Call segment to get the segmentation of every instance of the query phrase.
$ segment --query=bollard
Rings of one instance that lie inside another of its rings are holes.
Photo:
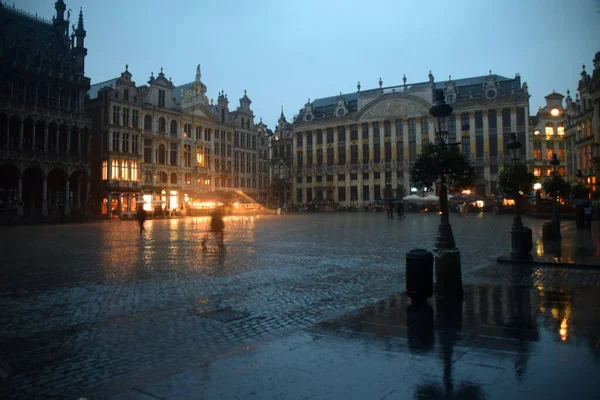
[[[414,249],[406,254],[406,289],[407,295],[411,298],[413,302],[420,303],[425,301],[433,295],[433,254],[427,250],[421,249]]]

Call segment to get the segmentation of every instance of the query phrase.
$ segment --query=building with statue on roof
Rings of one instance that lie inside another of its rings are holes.
[[[284,115],[283,106],[281,112],[275,131],[270,137],[269,146],[269,153],[270,167],[269,171],[270,193],[270,197],[269,201],[272,206],[282,208],[289,206],[292,201],[292,161],[293,129],[292,124],[288,122]]]
[[[62,0],[55,2],[56,13],[51,22],[0,2],[0,62],[1,66],[0,81],[0,201],[3,213],[1,217],[39,219],[68,216],[72,214],[83,215],[87,202],[90,175],[89,152],[91,144],[90,121],[84,113],[84,99],[90,85],[90,79],[85,76],[85,59],[87,52],[84,43],[86,33],[81,9],[75,26],[70,27],[70,12]]]
[[[593,71],[591,76],[587,73],[585,65],[582,66],[581,78],[578,82],[575,101],[571,97],[569,91],[566,100],[565,129],[565,135],[567,154],[567,175],[569,179],[581,181],[593,191],[597,191],[600,177],[600,52],[597,52],[593,60]]]
[[[405,76],[401,85],[384,87],[381,78],[377,89],[362,90],[359,82],[356,92],[321,98],[306,103],[292,123],[292,197],[294,202],[329,201],[345,206],[361,206],[383,198],[384,190],[394,193],[399,188],[412,191],[422,190],[411,185],[409,174],[410,165],[421,151],[423,144],[435,141],[434,121],[429,112],[435,90],[443,90],[446,102],[453,107],[453,112],[447,121],[450,142],[460,144],[461,151],[468,156],[476,167],[480,177],[473,190],[482,195],[492,195],[497,192],[496,181],[498,173],[512,161],[505,154],[511,132],[516,132],[523,146],[521,152],[523,159],[528,150],[527,144],[529,96],[527,85],[518,74],[512,79],[489,72],[489,75],[455,80],[436,82],[430,71],[427,82],[408,83]]]
[[[199,211],[231,196],[217,196],[225,192],[234,193],[236,198],[248,203],[258,200],[267,187],[267,182],[259,168],[266,135],[254,122],[254,114],[250,107],[251,101],[245,91],[236,110],[230,111],[227,95],[221,90],[215,103],[207,97],[207,87],[202,81],[200,65],[196,68],[195,81],[177,86],[164,74],[162,67],[156,78],[152,72],[146,85],[136,86],[127,65],[120,77],[92,85],[89,92],[88,112],[94,121],[94,133],[97,138],[94,148],[94,164],[97,168],[94,177],[94,194],[100,206],[95,211],[105,217],[122,218],[131,217],[139,203],[149,212],[185,214]]]
[[[557,167],[560,176],[566,176],[566,151],[565,128],[565,109],[562,103],[564,96],[554,91],[545,97],[546,103],[545,107],[540,107],[535,116],[530,117],[528,140],[531,151],[528,155],[527,162],[532,173],[541,180],[552,175],[554,167],[549,164],[555,153],[560,163]]]

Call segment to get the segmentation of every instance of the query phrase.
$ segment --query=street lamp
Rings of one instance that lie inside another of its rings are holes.
[[[560,236],[560,221],[558,216],[557,207],[557,197],[558,193],[553,193],[553,212],[552,223],[557,231],[556,231]],[[560,162],[555,152],[553,152],[552,158],[549,162],[553,169],[553,175],[555,178],[558,174],[558,166]]]
[[[449,219],[447,185],[447,178],[444,170],[439,171],[440,177],[440,190],[439,199],[441,219],[436,239],[435,248],[435,279],[436,285],[435,289],[437,297],[462,301],[463,297],[462,279],[460,253],[456,247]],[[442,90],[436,90],[434,101],[430,111],[430,115],[437,119],[438,124],[436,132],[436,146],[444,153],[448,147],[448,132],[444,128],[444,122],[445,118],[449,117],[453,111],[450,105],[446,104]]]
[[[579,169],[578,169],[575,175],[575,176],[580,184],[581,183],[582,183],[583,178],[583,174],[581,170]]]
[[[451,226],[449,221],[447,183],[446,177],[444,171],[440,171],[440,193],[439,198],[441,215],[441,219],[436,240],[436,249],[454,249],[456,248]],[[436,140],[436,145],[445,150],[447,146],[448,132],[442,128],[442,121],[452,113],[452,107],[446,103],[443,96],[443,92],[437,91],[432,107],[430,109],[430,113],[438,122],[438,128],[435,134]]]
[[[511,228],[511,258],[516,259],[527,259],[531,257],[530,252],[532,248],[532,233],[531,229],[523,225],[521,215],[521,194],[518,187],[515,196],[515,214],[512,227]],[[511,155],[512,167],[514,171],[519,163],[520,148],[523,146],[518,139],[516,133],[511,133],[511,138],[508,143],[507,146]]]

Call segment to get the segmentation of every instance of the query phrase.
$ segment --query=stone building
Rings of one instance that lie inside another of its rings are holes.
[[[250,107],[251,101],[245,93],[235,111],[230,111],[227,96],[220,91],[216,104],[206,96],[207,88],[201,79],[201,69],[198,65],[194,81],[178,86],[166,77],[162,69],[156,78],[152,72],[146,85],[136,86],[127,67],[120,77],[93,85],[89,93],[90,99],[87,109],[94,121],[98,138],[94,148],[97,154],[94,159],[95,176],[99,179],[94,191],[100,205],[97,211],[106,216],[122,217],[134,210],[136,202],[149,211],[166,210],[186,213],[209,198],[209,193],[227,191],[234,192],[240,196],[259,197],[258,149],[260,133],[254,125],[254,116]]]
[[[70,10],[65,16],[66,4],[61,0],[55,2],[56,13],[51,22],[0,2],[0,65],[0,198],[3,210],[14,210],[16,214],[28,217],[69,215],[75,208],[78,213],[85,208],[89,186],[90,165],[88,160],[90,144],[90,121],[84,113],[84,98],[90,84],[89,78],[85,77],[85,58],[88,52],[83,43],[87,33],[84,28],[83,15],[80,10],[76,27],[70,28]]]
[[[258,162],[257,168],[258,182],[258,196],[257,200],[261,205],[266,206],[269,198],[270,179],[269,174],[270,170],[269,165],[269,147],[270,141],[273,135],[273,131],[268,128],[266,124],[262,123],[262,117],[260,121],[256,126],[258,134],[257,140]]]
[[[308,101],[293,122],[293,142],[292,193],[294,202],[307,202],[313,200],[329,200],[345,206],[366,204],[382,198],[384,190],[393,191],[399,187],[410,188],[409,167],[421,151],[422,144],[435,141],[434,119],[429,116],[434,90],[443,89],[446,101],[453,107],[453,113],[447,120],[450,142],[459,143],[463,152],[469,156],[481,176],[473,189],[479,194],[488,195],[496,193],[497,173],[512,161],[504,155],[511,132],[516,132],[524,145],[521,150],[523,158],[527,152],[528,113],[529,96],[526,83],[522,83],[518,73],[513,79],[489,73],[489,75],[463,79],[436,82],[430,72],[428,82],[408,83],[405,76],[401,85],[384,87],[380,78],[379,88],[362,91],[359,82],[356,92]]]
[[[563,95],[553,91],[553,92],[545,97],[546,101],[546,105],[538,110],[535,116],[530,118],[529,135],[528,140],[531,151],[528,155],[528,163],[531,171],[537,177],[543,179],[552,175],[553,169],[549,162],[552,160],[553,154],[556,154],[560,162],[558,169],[559,175],[566,176],[566,153],[565,126],[564,122],[565,116],[565,110],[562,104]]]
[[[596,191],[598,180],[600,176],[600,51],[594,56],[592,77],[587,72],[584,64],[581,73],[581,78],[578,83],[575,102],[571,97],[569,91],[566,100],[565,136],[567,143],[567,175],[572,180],[577,179],[578,172],[581,172],[583,183],[589,186],[592,191]]]
[[[269,201],[278,207],[288,206],[292,201],[292,163],[293,129],[292,125],[287,121],[282,109],[275,132],[270,136],[269,147],[270,172],[269,176],[270,188],[270,197]]]

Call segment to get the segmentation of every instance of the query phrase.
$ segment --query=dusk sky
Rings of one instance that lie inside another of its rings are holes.
[[[208,86],[208,98],[216,98],[220,90],[224,90],[230,101],[230,109],[236,108],[246,88],[256,117],[274,129],[282,105],[289,122],[307,100],[355,91],[359,80],[363,90],[375,88],[381,76],[384,86],[399,85],[405,73],[409,84],[426,81],[430,69],[436,80],[456,79],[484,75],[491,69],[494,74],[513,78],[517,72],[529,86],[531,114],[544,104],[544,96],[555,90],[565,95],[569,87],[573,99],[583,63],[590,75],[593,69],[592,58],[600,49],[600,0],[509,0],[494,2],[477,0],[447,1],[418,1],[384,0],[373,1],[311,0],[298,1],[280,0],[64,0],[71,12],[71,24],[76,23],[79,8],[83,7],[87,49],[86,74],[95,83],[117,77],[127,64],[137,85],[145,84],[152,71],[156,75],[162,66],[166,75],[177,85],[193,81],[197,64],[201,64],[203,82]],[[54,0],[15,0],[17,7],[50,20],[54,12]]]

